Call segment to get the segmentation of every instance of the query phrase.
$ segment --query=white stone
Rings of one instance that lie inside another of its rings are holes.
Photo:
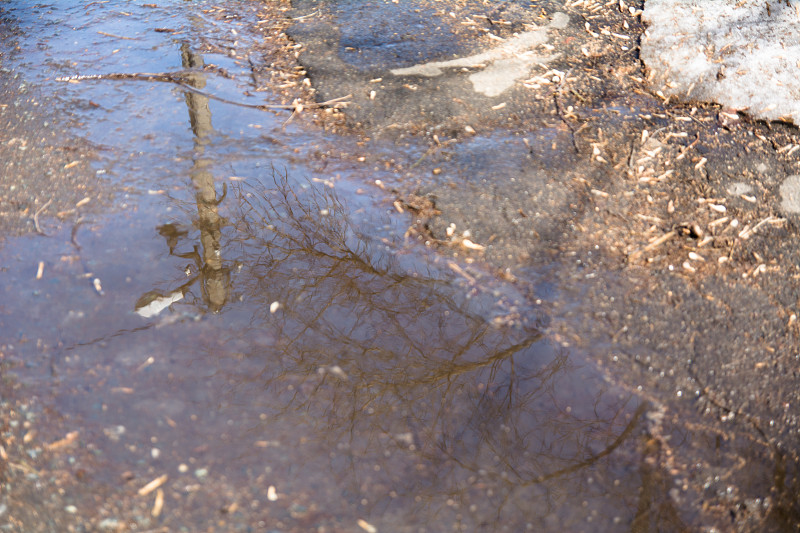
[[[727,191],[729,195],[734,196],[747,195],[753,193],[753,186],[744,182],[734,182],[727,187]]]
[[[792,175],[787,178],[780,187],[781,200],[781,209],[788,214],[800,214],[800,175]]]

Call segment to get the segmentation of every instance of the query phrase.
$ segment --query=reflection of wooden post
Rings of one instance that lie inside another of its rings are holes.
[[[193,165],[190,173],[195,192],[201,236],[203,281],[203,293],[210,310],[215,312],[220,310],[227,299],[229,279],[227,270],[223,268],[220,246],[222,220],[218,212],[218,203],[213,176],[209,169],[212,161],[205,157],[205,148],[213,131],[208,96],[187,91],[185,97],[194,138],[194,148]],[[189,44],[183,44],[181,48],[183,68],[196,68],[205,65],[202,56],[191,51]],[[193,72],[188,75],[187,83],[199,89],[205,87],[206,82],[202,73]]]

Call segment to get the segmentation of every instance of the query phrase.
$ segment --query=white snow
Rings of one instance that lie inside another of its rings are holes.
[[[649,71],[648,76],[653,89],[678,100],[715,102],[727,107],[744,111],[755,117],[770,120],[789,120],[800,126],[800,13],[800,1],[732,0],[646,0],[643,18],[648,27],[641,44],[641,57]]]

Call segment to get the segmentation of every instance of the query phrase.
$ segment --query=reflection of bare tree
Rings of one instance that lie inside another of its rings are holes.
[[[200,231],[200,247],[194,246],[190,252],[174,253],[178,241],[189,233],[174,225],[159,226],[159,231],[167,240],[171,254],[192,260],[197,274],[178,288],[165,295],[157,291],[152,291],[142,297],[136,305],[137,311],[143,316],[153,316],[169,305],[182,299],[194,283],[200,282],[203,303],[213,312],[218,312],[228,299],[230,280],[229,271],[223,264],[220,241],[222,232],[223,220],[218,211],[218,206],[225,197],[225,187],[221,198],[217,198],[213,175],[210,170],[212,161],[204,154],[213,130],[208,97],[201,93],[187,92],[185,96],[192,131],[194,135],[193,162],[190,174],[195,193],[197,212],[196,225]],[[186,83],[201,90],[206,84],[204,75],[200,70],[204,64],[202,56],[193,52],[185,42],[181,48],[183,68],[191,69],[186,75]]]
[[[197,93],[187,92],[185,96],[190,118],[190,122],[194,136],[194,153],[191,177],[195,190],[198,215],[198,224],[200,231],[203,286],[203,295],[211,311],[219,311],[226,301],[229,288],[229,275],[223,264],[220,247],[222,220],[218,212],[218,206],[224,197],[217,199],[213,176],[209,169],[212,161],[205,156],[205,148],[209,141],[209,137],[213,132],[208,97]],[[199,69],[203,67],[203,57],[191,51],[187,43],[181,46],[183,68]],[[205,86],[204,76],[200,73],[191,73],[188,83],[199,89]]]
[[[273,404],[273,419],[308,420],[331,449],[346,450],[331,465],[348,498],[357,503],[369,492],[369,504],[384,512],[414,507],[428,517],[449,511],[448,499],[490,521],[536,520],[560,508],[571,492],[580,494],[590,473],[605,469],[610,456],[629,439],[643,411],[630,396],[610,395],[596,375],[571,361],[568,353],[547,345],[537,327],[497,329],[482,316],[470,312],[468,303],[442,273],[432,269],[418,277],[402,268],[402,260],[378,242],[362,239],[334,195],[325,189],[293,188],[284,178],[270,191],[244,185],[237,188],[231,219],[238,233],[225,254],[244,265],[235,282],[254,308],[249,330],[236,332],[239,337],[275,327],[280,344],[256,373],[237,376],[224,394],[230,403],[251,401],[250,387],[267,388],[281,405]],[[250,363],[266,356],[254,350],[249,356]],[[281,303],[281,311],[273,314],[273,301]],[[630,490],[605,486],[610,493]]]

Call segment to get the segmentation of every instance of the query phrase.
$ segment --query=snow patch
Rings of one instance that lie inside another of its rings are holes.
[[[708,101],[745,112],[755,117],[770,120],[785,120],[800,124],[800,1],[767,2],[763,0],[646,0],[642,19],[649,26],[641,41],[641,57],[649,70],[649,79],[654,89],[683,101]]]

